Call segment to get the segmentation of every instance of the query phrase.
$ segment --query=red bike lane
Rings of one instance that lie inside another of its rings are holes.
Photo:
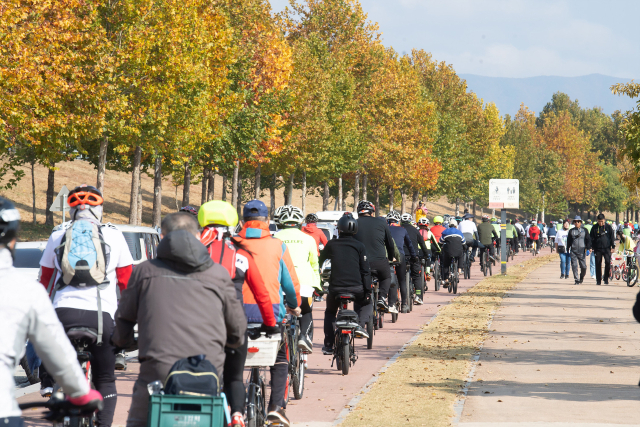
[[[426,294],[425,303],[420,306],[414,305],[414,310],[408,314],[400,314],[396,323],[391,323],[391,315],[385,315],[384,327],[376,331],[372,349],[368,350],[364,339],[356,340],[357,362],[351,368],[348,375],[344,376],[335,366],[331,367],[332,356],[324,356],[321,351],[324,336],[323,325],[325,302],[314,303],[314,353],[308,356],[308,367],[305,377],[304,394],[301,400],[293,400],[293,392],[287,408],[287,416],[295,426],[321,427],[331,425],[347,414],[353,399],[363,394],[371,386],[386,364],[392,361],[405,344],[413,338],[437,313],[440,307],[450,302],[456,295],[448,293],[447,289],[442,288],[435,293],[432,281],[427,283],[429,288]],[[128,362],[127,372],[116,371],[118,396],[118,401],[113,426],[125,426],[128,413],[133,386],[139,371],[138,359],[134,358]],[[471,279],[461,279],[457,293],[463,293],[484,278],[476,261],[471,268]],[[50,425],[41,419],[41,410],[25,411],[25,423],[30,426],[45,426]],[[18,399],[20,403],[43,400],[38,393],[30,393]],[[531,258],[531,254],[521,252],[510,265],[520,263]],[[493,268],[493,274],[499,274],[501,264],[497,263]]]

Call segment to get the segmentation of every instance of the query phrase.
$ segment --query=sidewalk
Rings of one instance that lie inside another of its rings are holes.
[[[543,423],[557,427],[571,425],[607,426],[620,425],[640,425],[640,326],[630,313],[638,288],[629,288],[621,281],[614,281],[607,286],[596,286],[595,280],[586,279],[583,285],[575,286],[572,279],[559,279],[559,261],[555,261],[535,271],[505,298],[490,327],[491,333],[486,340],[458,423],[458,427],[516,426],[520,427],[539,426]]]

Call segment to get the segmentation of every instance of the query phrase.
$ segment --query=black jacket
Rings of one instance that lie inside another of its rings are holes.
[[[371,277],[370,268],[364,245],[352,236],[343,236],[338,239],[330,240],[321,252],[318,265],[322,265],[326,259],[331,260],[331,274],[329,282],[329,291],[337,293],[360,293],[371,290]]]
[[[412,224],[408,223],[403,223],[402,226],[407,232],[410,238],[414,248],[416,251],[420,251],[424,254],[427,253],[426,245],[425,244],[424,239],[417,228],[415,228]]]
[[[635,304],[633,307],[633,314],[635,318],[639,323],[640,321],[640,291],[637,296],[637,299]]]
[[[592,227],[590,234],[592,248],[595,250],[608,251],[611,249],[615,248],[615,238],[612,227],[608,224],[605,223],[603,227],[595,223]]]
[[[399,226],[391,225],[389,227],[392,237],[395,242],[398,249],[401,254],[405,256],[409,256],[413,257],[418,256],[416,252],[409,236],[407,232],[403,227]],[[405,249],[406,247],[409,253],[406,253]]]
[[[575,248],[573,245],[574,242],[577,242],[577,238],[574,236],[576,228],[573,228],[568,231],[567,248],[572,252],[577,253],[581,253],[578,245],[581,243],[576,243]],[[581,230],[585,230],[584,246],[583,250],[591,250],[591,240],[589,232],[581,226]]]
[[[394,249],[393,240],[386,219],[367,216],[361,216],[357,219],[358,223],[358,233],[353,237],[365,245],[366,250],[367,260],[371,262],[383,260],[393,260],[394,256]]]

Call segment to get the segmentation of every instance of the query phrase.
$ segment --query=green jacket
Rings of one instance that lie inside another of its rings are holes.
[[[287,246],[299,280],[300,286],[300,295],[303,297],[311,297],[313,294],[313,288],[321,289],[321,285],[319,273],[318,254],[318,249],[315,239],[297,228],[286,228],[276,233],[274,237],[280,239]]]
[[[506,238],[512,239],[515,237],[516,233],[516,229],[514,225],[510,224],[506,224]]]
[[[492,244],[492,235],[499,239],[499,234],[495,230],[494,226],[489,222],[483,222],[477,226],[478,230],[479,238],[480,242],[484,245],[487,246]],[[500,224],[495,224],[498,225]]]

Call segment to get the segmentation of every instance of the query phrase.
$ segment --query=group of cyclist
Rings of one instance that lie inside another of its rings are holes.
[[[372,315],[374,305],[382,312],[397,313],[398,292],[392,288],[393,263],[400,292],[400,312],[407,312],[408,303],[423,304],[425,293],[424,284],[432,278],[435,259],[440,260],[443,287],[449,287],[449,267],[467,250],[471,250],[471,262],[485,250],[494,265],[501,222],[484,214],[478,226],[469,212],[462,217],[436,216],[430,222],[425,205],[420,205],[413,216],[392,211],[385,218],[377,217],[375,204],[365,200],[357,203],[357,218],[347,212],[337,223],[337,238],[328,239],[317,226],[318,217],[289,204],[276,209],[274,219],[279,231],[272,237],[269,226],[269,210],[261,200],[252,200],[242,208],[242,218],[229,202],[209,201],[197,209],[186,207],[163,218],[157,257],[133,268],[133,261],[122,232],[102,222],[104,198],[97,188],[81,184],[68,194],[72,222],[51,235],[41,260],[40,285],[30,284],[12,265],[13,248],[18,236],[19,213],[9,200],[0,198],[0,312],[11,335],[2,334],[1,350],[7,363],[1,364],[0,415],[10,427],[22,423],[10,380],[28,339],[42,360],[42,396],[50,396],[54,383],[60,385],[73,403],[86,406],[101,401],[96,423],[100,426],[111,426],[117,401],[114,370],[116,354],[133,345],[133,326],[138,323],[140,374],[135,384],[127,426],[146,426],[148,405],[147,384],[166,377],[174,361],[192,355],[200,343],[209,343],[201,351],[222,373],[223,385],[231,410],[231,426],[244,426],[245,387],[242,376],[248,349],[247,323],[260,323],[263,333],[282,334],[282,324],[287,313],[300,319],[299,351],[313,353],[313,300],[325,294],[319,272],[326,259],[331,261],[324,322],[323,354],[333,354],[335,318],[340,306],[334,297],[344,293],[352,294],[360,328],[355,329],[356,338],[369,338],[365,325]],[[271,372],[271,389],[267,421],[289,427],[285,396],[288,370],[287,349],[281,345]],[[77,327],[95,332],[96,338],[91,345],[93,382],[97,391],[90,391],[76,360],[75,352],[64,335]],[[514,220],[506,224],[507,237],[515,252],[552,232],[545,225]],[[194,332],[194,326],[212,306],[219,307],[216,317]],[[372,301],[372,275],[379,284],[378,301]],[[415,284],[415,295],[407,294],[406,276]],[[89,266],[74,251],[89,251]],[[214,302],[208,289],[216,289]]]

